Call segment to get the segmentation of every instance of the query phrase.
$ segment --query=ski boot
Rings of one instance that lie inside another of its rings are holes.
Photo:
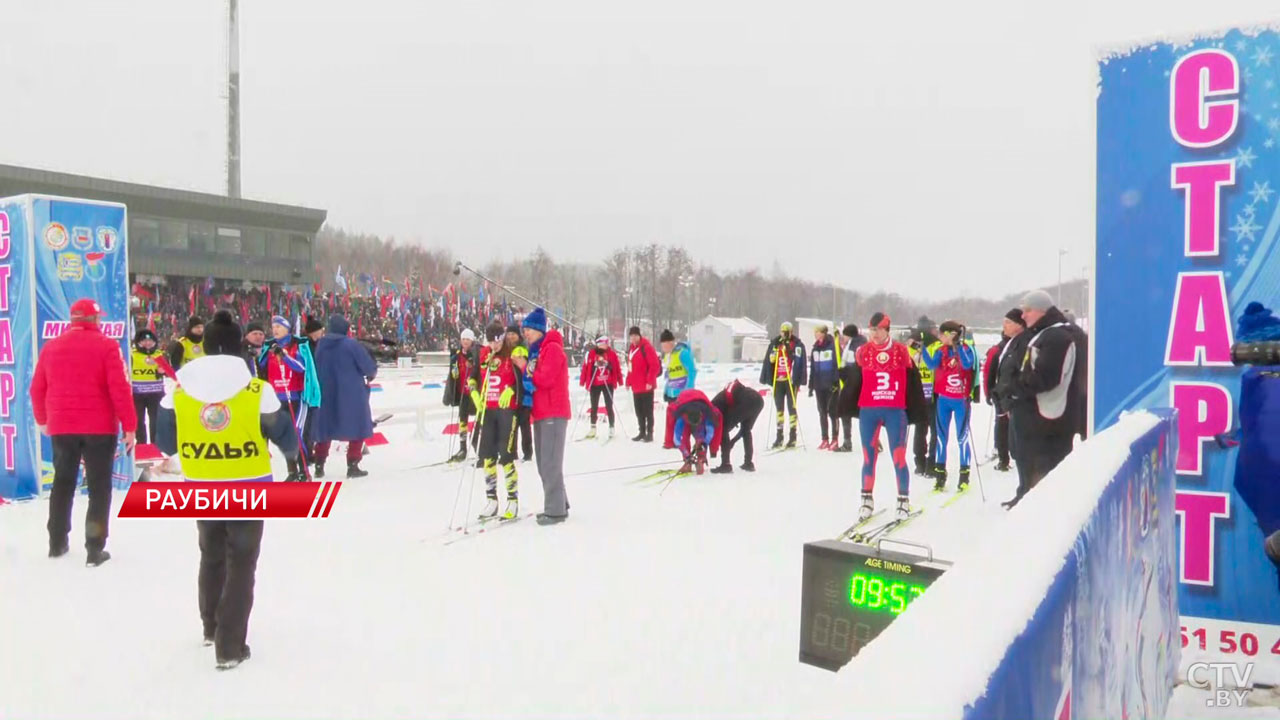
[[[513,520],[519,516],[519,508],[518,499],[513,497],[509,497],[506,507],[501,517],[502,520]]]
[[[790,428],[789,437],[786,447],[790,449],[797,447],[797,429],[795,416],[792,416],[792,424]]]
[[[909,497],[905,495],[899,495],[897,501],[896,514],[897,520],[904,520],[908,518],[910,514],[910,510]]]
[[[1010,472],[1010,464],[1007,462],[999,462],[994,469],[999,472]]]
[[[646,440],[646,434],[642,431],[630,440],[633,442],[641,442]]]
[[[774,443],[769,448],[775,450],[782,448],[784,443],[783,430],[780,425],[777,430],[775,439]]]
[[[961,467],[959,471],[958,489],[959,493],[964,491],[968,488],[970,480],[970,467]]]
[[[867,492],[863,492],[861,496],[861,505],[859,511],[859,521],[867,521],[874,513],[874,502],[872,493]]]
[[[615,437],[615,427],[611,425],[609,428],[607,437],[611,440]]]
[[[752,472],[756,470],[754,463],[750,461],[745,461],[740,467],[743,471]]]
[[[364,470],[359,467],[359,461],[348,462],[346,478],[359,478],[368,476],[368,471]]]
[[[945,490],[947,479],[947,474],[945,468],[941,467],[935,466],[933,473],[935,481],[934,492],[941,492]]]
[[[486,505],[478,517],[481,520],[491,519],[497,516],[498,512],[498,502],[495,496],[490,496],[487,500]]]
[[[467,457],[467,451],[465,442],[460,449],[450,458],[448,462],[452,463],[464,461]]]
[[[729,462],[725,462],[710,470],[710,473],[715,474],[729,474],[733,472],[733,467]]]
[[[321,479],[325,477],[325,460],[316,460],[313,475],[314,479]]]
[[[850,440],[846,440],[842,445],[835,449],[835,452],[848,453],[852,452],[852,444]]]
[[[823,439],[821,443],[818,447],[818,450],[823,451],[830,449],[831,441],[827,439]]]
[[[587,440],[594,439],[597,437],[597,433],[596,426],[592,425],[589,430],[584,439]]]

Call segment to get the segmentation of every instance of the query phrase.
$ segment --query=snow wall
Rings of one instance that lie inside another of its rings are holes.
[[[992,530],[954,559],[955,565],[842,671],[857,701],[854,717],[944,720],[1163,717],[1176,678],[1180,649],[1176,583],[1178,558],[1174,500],[1177,423],[1172,410],[1131,413],[1077,449]]]
[[[28,396],[39,348],[65,330],[72,302],[82,298],[96,299],[103,312],[102,331],[120,343],[127,370],[133,333],[130,320],[126,240],[127,230],[126,207],[121,204],[33,195],[0,199],[0,446],[4,470],[0,474],[0,497],[11,499],[33,498],[52,485],[52,443],[38,431]],[[113,485],[126,488],[133,480],[133,459],[119,450],[113,468]]]

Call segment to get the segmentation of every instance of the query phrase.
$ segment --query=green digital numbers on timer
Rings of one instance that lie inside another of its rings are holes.
[[[854,573],[851,578],[849,598],[852,605],[863,609],[887,612],[894,615],[902,613],[909,603],[924,592],[926,586],[917,584],[883,578],[877,575],[862,573]]]

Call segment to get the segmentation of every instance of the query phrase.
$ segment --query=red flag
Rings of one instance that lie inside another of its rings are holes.
[[[190,310],[189,315],[194,316],[195,314],[196,303],[195,299],[196,295],[196,289],[194,285],[192,285],[189,295],[190,303]]]

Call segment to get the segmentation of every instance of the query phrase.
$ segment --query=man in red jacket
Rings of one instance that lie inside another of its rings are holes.
[[[536,307],[523,321],[522,330],[529,347],[527,366],[533,385],[533,405],[531,415],[533,425],[535,448],[534,456],[544,489],[544,512],[537,515],[538,525],[549,525],[563,522],[568,516],[569,504],[563,478],[563,461],[570,411],[568,365],[561,334],[555,330],[548,331],[545,310]],[[518,366],[526,362],[522,359],[518,359]]]
[[[116,451],[118,431],[123,430],[126,453],[134,450],[136,415],[131,396],[131,388],[120,345],[104,336],[98,326],[101,310],[96,302],[87,298],[76,301],[70,308],[70,325],[62,335],[46,343],[39,354],[30,389],[34,417],[42,433],[52,436],[54,477],[49,509],[49,557],[58,557],[68,552],[72,506],[80,465],[83,459],[89,502],[85,530],[88,565],[99,566],[111,557],[105,550],[112,491],[112,468]]]
[[[652,442],[654,426],[654,392],[661,369],[659,358],[651,343],[643,337],[638,326],[632,326],[629,331],[629,370],[625,382],[632,392],[635,411],[639,427],[638,435],[632,441]]]

